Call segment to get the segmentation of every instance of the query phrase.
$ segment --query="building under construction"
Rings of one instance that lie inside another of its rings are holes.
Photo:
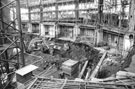
[[[135,9],[135,0],[0,0],[0,89],[135,89],[135,57],[134,59],[135,51]]]

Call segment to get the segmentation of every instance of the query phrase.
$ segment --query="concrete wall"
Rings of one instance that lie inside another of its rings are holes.
[[[112,34],[112,33],[103,32],[103,41],[109,44],[107,44],[111,46],[116,48],[117,46],[116,40],[118,42],[119,49],[122,50],[124,46],[123,42],[124,42],[124,35],[119,35],[119,34]],[[119,41],[119,42],[118,41]]]

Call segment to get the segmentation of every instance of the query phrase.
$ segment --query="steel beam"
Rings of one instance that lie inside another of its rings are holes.
[[[0,8],[1,9],[5,8],[6,7],[16,1],[11,1],[13,2],[10,2],[7,4],[1,7]]]
[[[23,37],[21,36],[23,36],[22,32],[21,21],[21,17],[20,4],[20,0],[16,0],[16,14],[17,18],[18,22],[17,20],[18,24],[18,28],[20,31],[20,39],[21,53],[21,61],[23,65],[24,68],[25,65],[24,52],[23,41]]]

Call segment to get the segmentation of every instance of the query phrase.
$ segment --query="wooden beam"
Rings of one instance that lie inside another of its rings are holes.
[[[90,74],[91,70],[90,68],[86,69],[88,70],[86,76],[85,75],[85,80],[87,80]]]
[[[101,58],[99,62],[94,70],[91,75],[89,79],[91,79],[95,77],[96,76],[99,69],[106,56],[107,52],[105,52]]]
[[[83,75],[88,63],[88,61],[86,61],[78,77],[81,78]]]

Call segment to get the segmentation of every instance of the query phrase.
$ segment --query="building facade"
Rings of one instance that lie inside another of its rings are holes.
[[[103,9],[102,16],[100,24],[98,23],[99,17],[99,5],[98,0],[28,0],[27,7],[28,8],[23,8],[21,9],[22,13],[22,21],[26,23],[27,25],[27,31],[31,33],[37,33],[41,35],[42,36],[52,37],[56,37],[63,38],[61,37],[67,38],[74,39],[79,36],[84,36],[89,37],[92,39],[90,41],[94,44],[101,43],[99,42],[104,42],[112,46],[116,45],[120,48],[123,49],[124,45],[124,35],[128,28],[129,5],[127,1],[128,0],[122,0],[124,1],[118,0],[103,0],[103,5],[101,5]],[[100,25],[100,29],[99,31],[98,25]]]

